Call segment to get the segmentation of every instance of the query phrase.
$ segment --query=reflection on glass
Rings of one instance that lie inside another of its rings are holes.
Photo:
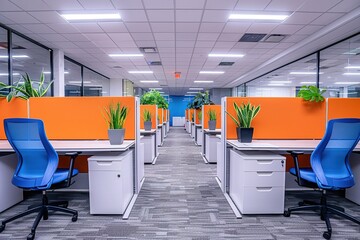
[[[134,86],[133,82],[129,81],[131,80],[123,79],[123,96],[134,96]]]
[[[101,75],[86,68],[85,67],[83,71],[84,77],[84,96],[109,96],[110,94],[110,81],[109,79],[102,76]]]
[[[323,59],[320,65],[321,71],[324,73],[320,75],[320,87],[321,87],[327,90],[325,97],[332,97],[349,98],[360,97],[360,36],[359,34],[351,38],[328,48],[320,52],[321,59]]]
[[[65,74],[64,73],[65,81],[65,96],[81,96],[81,87],[82,83],[81,70],[81,66],[74,63],[66,59],[65,60],[64,64]]]
[[[7,54],[8,56],[8,50],[7,45],[8,47],[7,40],[7,31],[4,29],[0,27],[0,56],[6,56],[5,58],[0,57],[0,82],[7,84],[8,84],[8,61]],[[1,89],[0,94],[6,94],[7,91],[6,90],[2,90]]]

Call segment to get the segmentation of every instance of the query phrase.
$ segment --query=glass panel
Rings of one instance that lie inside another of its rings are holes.
[[[326,49],[320,52],[320,57],[321,61],[320,66],[322,74],[320,76],[320,87],[326,89],[325,97],[336,97],[347,98],[360,97],[360,33],[358,35]]]
[[[28,73],[32,80],[39,81],[42,70],[45,75],[45,82],[51,82],[51,62],[50,60],[51,56],[50,51],[39,46],[13,33],[12,35],[13,43],[13,49],[12,53],[13,57],[13,83],[19,82],[22,74]],[[49,97],[51,94],[51,87],[47,94]]]
[[[82,82],[81,73],[81,66],[74,63],[70,61],[65,59],[64,63],[65,89],[65,96],[81,96],[81,86]]]
[[[0,82],[7,84],[9,83],[8,80],[8,52],[7,35],[7,31],[4,29],[0,27]],[[6,90],[2,90],[0,93],[5,94],[8,92]]]
[[[245,84],[243,84],[237,87],[237,96],[240,97],[245,97],[246,95],[246,91]]]
[[[110,81],[109,79],[102,76],[101,75],[86,68],[84,68],[84,96],[109,96],[110,88]]]
[[[134,85],[130,80],[124,79],[123,82],[123,96],[134,96]]]
[[[246,96],[252,97],[253,96],[276,97],[295,97],[297,93],[301,86],[306,85],[316,85],[317,64],[317,60],[316,53],[305,58],[299,60],[293,63],[271,72],[250,82],[246,84]]]

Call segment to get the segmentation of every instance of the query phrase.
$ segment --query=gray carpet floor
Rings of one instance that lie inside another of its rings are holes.
[[[89,214],[89,206],[88,193],[50,193],[49,198],[59,200],[63,199],[70,201],[69,207],[79,211],[79,220],[73,224],[70,217],[59,214],[50,215],[48,221],[41,221],[37,230],[36,239],[152,239],[187,239],[191,240],[228,239],[322,239],[322,234],[326,229],[324,222],[320,220],[319,216],[311,213],[293,214],[289,219],[279,215],[251,215],[245,216],[241,219],[236,219],[215,180],[216,170],[216,164],[205,164],[200,154],[200,147],[194,145],[193,141],[183,128],[172,128],[160,150],[160,155],[155,165],[145,165],[145,181],[131,214],[129,220],[122,220],[121,216],[93,216]],[[335,217],[331,219],[333,230],[333,239],[360,239],[360,227],[349,221]],[[0,239],[25,239],[30,230],[34,217],[30,216],[12,223],[8,224],[4,232],[0,234]],[[318,200],[319,194],[311,192],[286,192],[286,206],[295,206],[302,198]],[[353,203],[335,194],[331,194],[330,202],[345,207],[346,211],[360,218],[360,207]],[[21,203],[0,214],[0,220],[26,209],[28,205],[35,203],[39,200],[39,195],[32,195]]]

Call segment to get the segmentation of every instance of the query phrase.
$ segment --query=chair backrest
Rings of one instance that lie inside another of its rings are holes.
[[[4,119],[5,133],[9,142],[15,151],[18,157],[18,164],[12,179],[12,183],[16,186],[23,188],[36,189],[45,189],[51,187],[53,176],[58,164],[58,156],[48,140],[45,133],[43,122],[38,119],[16,118]]]
[[[359,142],[360,136],[360,119],[350,118],[343,118],[341,119],[333,119],[328,122],[325,134],[323,138],[311,156],[311,165],[317,177],[317,183],[320,188],[326,189],[349,188],[355,184],[352,172],[349,163],[349,158],[353,150]]]

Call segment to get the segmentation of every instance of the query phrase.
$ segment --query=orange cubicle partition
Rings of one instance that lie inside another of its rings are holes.
[[[47,135],[49,139],[59,140],[61,139],[65,140],[108,139],[107,131],[108,129],[108,125],[105,119],[105,108],[111,104],[115,104],[119,102],[122,106],[128,107],[128,113],[125,124],[125,140],[135,140],[135,122],[136,118],[135,107],[135,97],[43,97],[41,98],[31,98],[29,103],[30,107],[30,117],[42,119],[45,125]]]
[[[163,115],[164,122],[167,122],[168,120],[167,110],[168,111],[167,109],[163,109],[163,111],[164,117]]]
[[[158,110],[158,124],[161,124],[162,125],[164,121],[163,118],[163,110],[164,109],[160,108]]]
[[[6,139],[5,133],[4,131],[3,120],[7,118],[27,118],[28,116],[28,109],[27,104],[28,104],[27,100],[25,100],[18,98],[13,98],[11,102],[7,102],[5,98],[0,98],[0,139],[2,140]]]
[[[360,118],[360,98],[329,98],[328,101],[328,117],[327,119],[329,120],[337,118]]]
[[[306,102],[299,98],[279,98],[243,97],[229,97],[226,101],[226,111],[236,117],[236,114],[233,105],[235,101],[238,105],[249,102],[253,105],[260,105],[261,109],[257,117],[253,120],[252,124],[254,128],[254,139],[322,139],[325,130],[326,120],[326,102],[317,103],[313,102]],[[227,139],[236,139],[236,125],[230,117],[226,115]]]
[[[200,110],[202,109],[196,109],[194,110],[195,112],[195,123],[197,124],[201,124],[202,122],[199,118],[199,113],[203,112]]]
[[[150,111],[152,124],[152,129],[156,129],[157,110],[157,106],[155,105],[140,105],[140,117],[141,115],[140,122],[140,129],[144,129],[144,117],[143,119],[144,111],[145,109],[149,111]]]
[[[208,129],[209,128],[208,124],[209,118],[208,112],[210,109],[215,111],[216,113],[216,129],[220,129],[221,127],[221,105],[203,105],[203,111],[202,115],[203,119],[203,127],[204,129]]]
[[[187,115],[188,109],[186,109],[185,112],[185,121],[189,120],[188,119],[188,113]]]

